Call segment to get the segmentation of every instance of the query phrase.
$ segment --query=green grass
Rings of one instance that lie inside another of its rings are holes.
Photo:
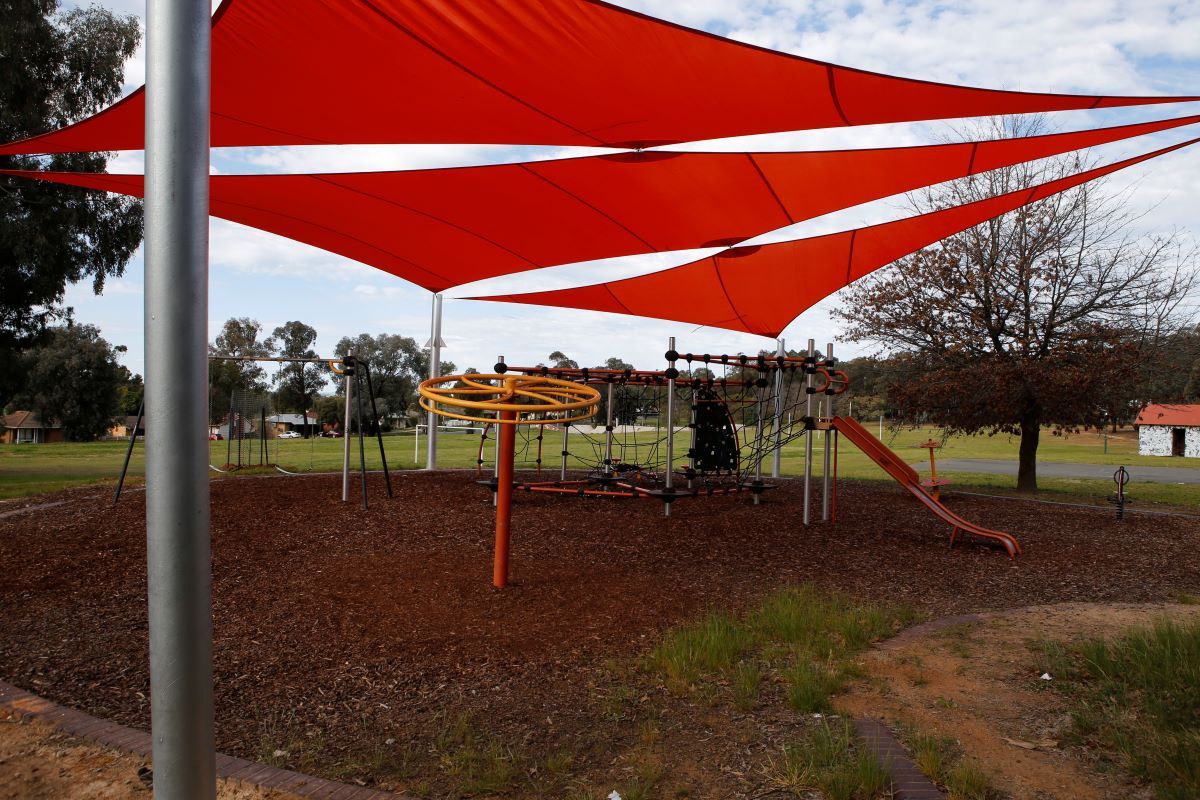
[[[1070,702],[1074,736],[1105,751],[1132,776],[1153,786],[1158,798],[1169,800],[1200,797],[1200,621],[1182,625],[1165,619],[1148,628],[1136,629],[1115,641],[1092,640],[1076,645],[1042,641],[1034,646],[1044,670],[1055,676],[1053,687],[1067,695]]]
[[[786,687],[786,699],[794,710],[804,713],[829,711],[831,699],[855,672],[850,659],[873,641],[886,637],[916,618],[912,610],[901,608],[888,609],[858,602],[842,594],[822,591],[808,584],[775,592],[743,616],[713,612],[698,621],[669,630],[647,658],[648,666],[675,695],[706,694],[718,680],[731,684],[735,705],[742,707],[757,701],[757,689],[765,674],[779,675]]]
[[[889,770],[879,764],[873,755],[857,742],[847,721],[823,721],[804,737],[785,744],[778,758],[771,758],[768,771],[774,785],[797,794],[818,789],[827,800],[872,800],[889,796],[890,779]]]
[[[975,763],[964,757],[960,748],[950,739],[922,734],[912,734],[905,739],[917,767],[931,780],[945,788],[950,800],[991,800],[999,795],[989,777]]]
[[[115,481],[119,473],[127,442],[106,442],[0,446],[0,499],[50,492],[74,486]],[[1108,454],[1104,452],[1103,437],[1095,432],[1058,438],[1044,431],[1038,459],[1059,462],[1186,467],[1200,469],[1200,459],[1171,459],[1138,456],[1136,439],[1131,431],[1109,437]],[[267,460],[293,472],[329,472],[341,469],[343,440],[335,439],[267,439]],[[1012,436],[951,437],[937,454],[939,458],[980,458],[1016,460],[1018,441]],[[1050,499],[1101,503],[1113,490],[1109,480],[1040,479],[1038,488]],[[1194,485],[1140,482],[1130,488],[1135,504],[1162,504],[1200,508],[1200,494]],[[454,468],[476,467],[480,440],[477,434],[442,432],[439,438],[439,466]],[[396,470],[424,466],[426,440],[407,432],[384,436],[388,465]],[[915,445],[929,438],[941,440],[941,429],[929,427],[893,431],[885,427],[883,441],[911,462],[926,462],[927,451]],[[838,459],[838,477],[889,482],[887,475],[853,446],[841,446]],[[950,472],[954,488],[989,493],[1009,493],[1015,490],[1015,477],[980,473]],[[560,434],[548,428],[542,443],[542,465],[549,475],[560,467]],[[781,460],[784,475],[803,474],[804,439],[786,445]],[[210,463],[219,466],[236,459],[236,449],[230,458],[227,441],[210,442]],[[518,466],[533,467],[537,457],[535,440],[521,439]],[[129,472],[135,484],[144,474],[143,442],[137,443]],[[365,450],[367,468],[373,470],[382,467],[377,444],[368,440]],[[572,435],[570,449],[589,458],[600,457],[580,436]],[[243,442],[243,461],[259,462],[258,441]],[[823,434],[816,434],[814,474],[822,473]],[[490,469],[495,437],[490,435],[484,449],[485,469]],[[635,437],[644,447],[656,438],[652,432]],[[567,464],[572,469],[588,466],[573,455]],[[358,443],[352,440],[352,462],[357,465]]]

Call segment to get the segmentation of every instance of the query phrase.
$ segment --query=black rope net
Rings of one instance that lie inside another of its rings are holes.
[[[626,494],[637,492],[656,494],[664,492],[668,467],[668,429],[673,429],[674,492],[700,494],[749,490],[762,485],[762,475],[770,472],[775,451],[809,434],[816,419],[826,414],[826,399],[832,362],[792,356],[701,356],[678,354],[674,402],[668,403],[669,370],[657,371],[508,367],[511,371],[585,382],[601,390],[601,405],[592,423],[559,424],[548,418],[543,424],[517,427],[516,460],[517,468],[534,472],[537,477],[522,479],[528,488],[544,483],[546,487],[567,486],[581,493]],[[479,447],[478,467],[481,478],[494,475],[495,426],[486,426]],[[810,371],[823,373],[812,381],[818,388],[809,395]]]

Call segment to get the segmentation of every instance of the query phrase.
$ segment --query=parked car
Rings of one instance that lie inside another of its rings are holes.
[[[338,431],[323,431],[320,435],[325,438],[342,438],[342,433]]]
[[[213,433],[208,437],[210,441],[218,441],[223,440],[224,436],[220,433]]]
[[[289,439],[302,438],[301,433],[294,431],[285,431],[278,434],[277,438],[284,439]]]

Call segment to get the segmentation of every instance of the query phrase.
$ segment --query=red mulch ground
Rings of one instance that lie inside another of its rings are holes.
[[[948,504],[968,519],[1018,535],[1026,553],[1016,561],[986,546],[947,547],[948,530],[898,491],[880,484],[843,484],[839,524],[801,527],[799,485],[787,482],[754,508],[746,495],[680,501],[666,520],[658,502],[518,494],[514,513],[513,586],[500,592],[490,586],[493,513],[489,494],[464,473],[398,475],[396,498],[385,499],[381,479],[371,479],[371,511],[338,502],[337,477],[218,479],[212,487],[215,660],[219,749],[254,759],[285,749],[284,763],[333,777],[361,777],[436,794],[472,793],[448,751],[502,745],[526,773],[555,751],[573,753],[571,774],[604,787],[614,770],[632,770],[621,755],[649,743],[636,706],[649,698],[628,697],[621,666],[650,646],[662,629],[712,607],[739,608],[781,585],[809,581],[884,603],[905,602],[939,615],[1071,600],[1159,600],[1200,590],[1200,520],[1136,515],[1118,524],[1112,514],[1031,503],[948,496]],[[62,493],[69,503],[0,521],[0,678],[68,705],[134,726],[148,727],[143,493],[129,493],[114,510],[107,489]],[[709,786],[715,797],[755,782],[738,772],[734,752],[747,744],[745,726],[711,743],[712,709],[698,708],[669,728],[688,757],[673,767],[675,784]],[[562,788],[531,773],[519,792],[561,797]],[[753,723],[759,734],[787,721],[758,716]]]

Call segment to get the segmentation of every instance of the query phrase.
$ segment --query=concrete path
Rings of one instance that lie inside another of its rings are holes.
[[[1112,480],[1118,465],[1064,463],[1038,461],[1037,471],[1038,477]],[[1148,482],[1190,484],[1200,485],[1200,468],[1178,467],[1127,466],[1132,482]],[[944,469],[948,474],[956,471],[993,474],[1016,475],[1018,464],[1016,460],[982,459],[942,459],[938,458],[939,473]],[[910,463],[919,472],[927,473],[929,468],[928,461]]]

